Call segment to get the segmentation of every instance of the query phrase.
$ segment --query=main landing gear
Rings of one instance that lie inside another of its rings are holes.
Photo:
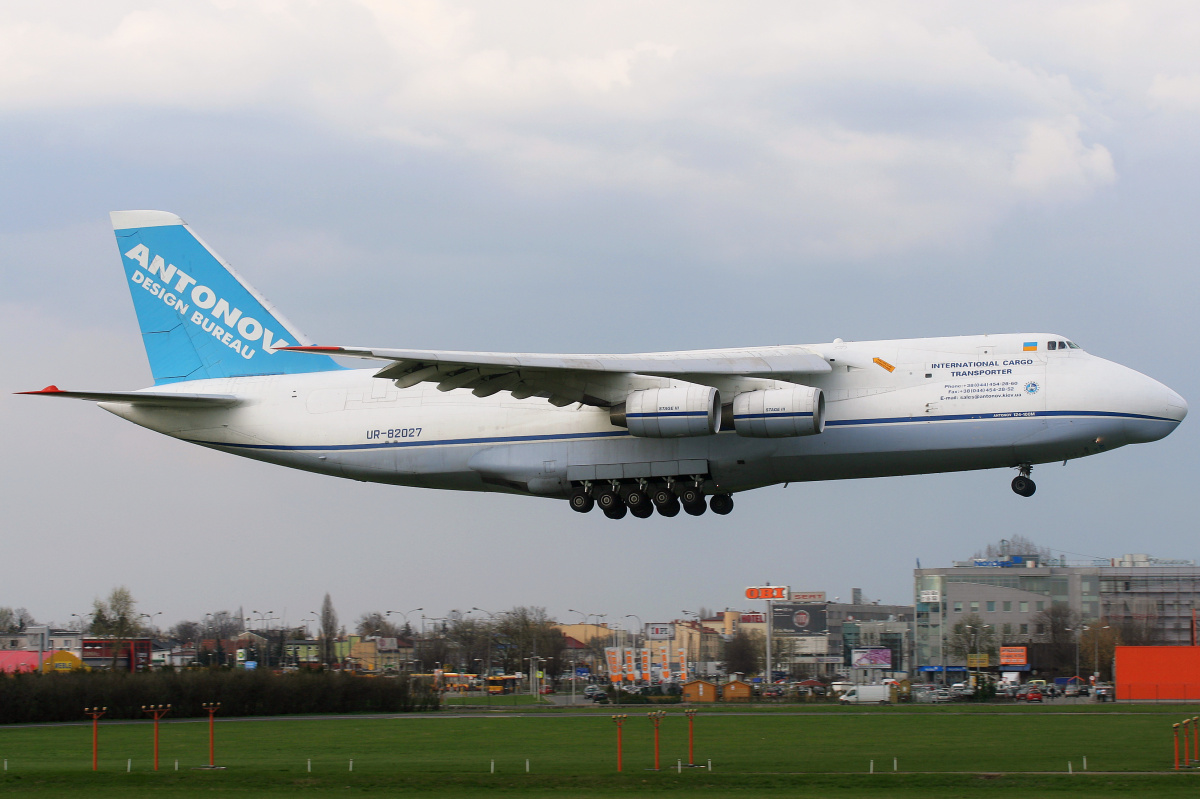
[[[653,483],[643,480],[629,482],[585,483],[574,488],[568,499],[571,509],[585,514],[597,506],[610,519],[620,519],[629,514],[639,518],[648,518],[656,511],[664,517],[674,517],[682,510],[693,516],[699,516],[710,510],[719,515],[727,515],[732,511],[734,503],[731,494],[716,494],[706,499],[701,487],[704,480],[694,476],[689,483],[669,478],[664,483]]]
[[[1017,494],[1024,497],[1030,497],[1036,492],[1036,485],[1030,477],[1032,469],[1032,464],[1025,463],[1018,466],[1020,474],[1012,480],[1011,485],[1013,491]]]

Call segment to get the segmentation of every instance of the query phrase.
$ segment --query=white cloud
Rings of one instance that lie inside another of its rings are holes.
[[[1031,123],[1024,145],[1013,159],[1013,183],[1034,197],[1052,200],[1072,199],[1086,193],[1095,187],[1112,183],[1116,178],[1111,153],[1101,144],[1086,146],[1079,137],[1079,121],[1072,116],[1055,122],[1038,121]]]
[[[156,4],[51,3],[0,16],[0,112],[29,114],[62,109],[149,107],[208,113],[244,109],[317,121],[352,138],[372,137],[402,148],[462,154],[508,177],[515,191],[552,194],[593,188],[669,199],[679,219],[718,245],[739,235],[790,252],[861,258],[962,242],[984,233],[1020,203],[1079,201],[1116,178],[1107,136],[1110,106],[1125,97],[1127,80],[1100,62],[1096,50],[1069,33],[1071,20],[1105,40],[1121,62],[1137,61],[1130,51],[1148,35],[1137,14],[1123,4],[1084,4],[1044,14],[1046,29],[1028,30],[1040,10],[1020,4],[1007,17],[987,10],[972,15],[942,4],[847,3],[821,7],[769,2],[753,10],[705,3],[630,4],[464,3],[431,0],[287,3],[260,2]],[[1162,102],[1190,95],[1180,79],[1160,79],[1150,93]],[[1030,49],[1017,34],[1027,32],[1044,45]],[[1058,49],[1071,50],[1081,69],[1063,61]]]
[[[1200,74],[1195,73],[1186,75],[1155,75],[1148,93],[1152,106],[1166,110],[1183,111],[1193,111],[1200,107]]]

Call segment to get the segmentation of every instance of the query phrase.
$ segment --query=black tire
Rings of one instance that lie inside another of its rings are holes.
[[[651,498],[655,505],[659,508],[675,503],[677,504],[677,499],[672,491],[668,488],[664,487],[654,489],[651,493]]]
[[[683,508],[686,513],[693,516],[701,516],[707,511],[708,507],[704,497],[701,495],[697,501],[693,503],[683,503]]]
[[[672,497],[672,500],[666,504],[658,505],[657,508],[659,514],[665,517],[674,517],[680,512],[681,506],[677,498]]]
[[[728,494],[716,494],[711,497],[709,501],[709,507],[711,511],[719,515],[727,515],[733,510],[734,504],[732,496]]]
[[[655,508],[648,500],[641,505],[633,506],[629,506],[630,513],[638,518],[648,518],[653,515]]]
[[[625,508],[625,506],[618,495],[613,490],[604,490],[597,495],[596,502],[600,509],[608,515],[609,511],[617,507]]]
[[[699,488],[695,487],[686,487],[679,492],[679,498],[685,507],[699,503],[703,503],[703,494]]]
[[[611,519],[621,519],[627,514],[628,508],[623,504],[617,504],[603,511],[605,516]]]
[[[632,511],[643,507],[650,508],[651,504],[650,497],[640,490],[630,490],[624,494],[624,500],[626,504]]]
[[[595,505],[595,501],[582,489],[578,489],[571,494],[569,501],[571,508],[576,511],[582,513],[586,513],[591,511]]]
[[[1029,497],[1033,495],[1036,490],[1036,485],[1030,478],[1023,476],[1017,476],[1012,481],[1011,486],[1013,491],[1019,495],[1025,497]]]

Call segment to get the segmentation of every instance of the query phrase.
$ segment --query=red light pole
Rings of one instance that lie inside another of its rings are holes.
[[[209,714],[209,741],[210,767],[215,767],[214,725],[214,716],[220,706],[220,703],[214,703],[212,704],[203,704],[202,706]]]
[[[1193,753],[1193,761],[1200,763],[1200,716],[1192,718],[1194,752]]]
[[[107,707],[94,707],[92,708],[85,708],[84,712],[93,719],[93,771],[98,770],[98,719],[106,713]]]
[[[618,772],[623,772],[622,753],[622,725],[627,716],[626,714],[612,715],[612,720],[616,723],[617,729],[617,768]]]
[[[159,771],[159,720],[170,711],[172,705],[160,705],[156,706],[142,706],[143,712],[153,717],[154,721],[154,770]]]
[[[653,770],[660,771],[659,727],[662,720],[666,716],[666,711],[652,711],[647,714],[654,726],[654,765]]]
[[[684,711],[688,719],[688,753],[689,757],[688,766],[694,766],[694,720],[697,710],[695,709],[688,709]]]
[[[1185,718],[1180,725],[1183,735],[1183,768],[1189,768],[1189,756],[1190,752],[1189,739],[1189,731],[1190,719]]]
[[[1178,738],[1179,734],[1179,723],[1173,724],[1174,742],[1174,769],[1179,770],[1179,742]]]

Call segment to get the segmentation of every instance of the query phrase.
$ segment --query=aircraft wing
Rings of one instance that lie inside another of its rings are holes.
[[[541,354],[439,351],[337,347],[292,346],[282,349],[391,361],[375,377],[392,380],[403,389],[424,382],[434,382],[441,391],[469,387],[476,396],[484,397],[506,390],[519,399],[540,395],[559,407],[576,402],[604,407],[623,401],[628,392],[655,384],[645,378],[672,378],[725,389],[734,384],[746,385],[762,379],[801,383],[805,378],[832,371],[828,360],[804,347],[792,346],[635,354]]]
[[[119,402],[145,406],[187,408],[230,406],[239,403],[239,398],[232,395],[215,395],[166,392],[91,392],[63,391],[52,385],[37,391],[17,392],[18,394],[48,396],[85,400],[99,402]]]

